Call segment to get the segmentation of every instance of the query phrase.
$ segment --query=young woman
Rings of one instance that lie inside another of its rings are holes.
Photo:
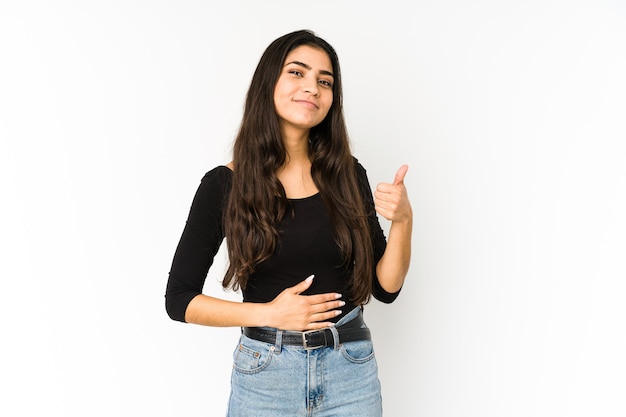
[[[337,56],[330,44],[309,31],[295,31],[273,41],[264,52],[251,81],[240,128],[234,144],[232,162],[212,169],[204,176],[196,194],[172,264],[166,291],[166,310],[173,320],[209,326],[241,326],[242,334],[234,353],[228,416],[331,416],[382,416],[382,400],[370,332],[363,320],[363,306],[373,296],[386,304],[396,300],[410,265],[412,212],[403,181],[407,167],[401,166],[392,184],[379,183],[373,197],[365,170],[351,153],[342,107],[341,75]],[[222,286],[242,291],[243,302],[233,302],[201,294],[206,276],[224,237],[230,262]],[[388,238],[383,234],[376,213],[391,221]]]

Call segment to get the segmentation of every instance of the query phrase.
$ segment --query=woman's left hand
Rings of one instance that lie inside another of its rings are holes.
[[[379,183],[374,194],[375,209],[379,214],[388,220],[399,223],[412,221],[412,209],[408,197],[406,188],[403,181],[408,169],[408,165],[402,165],[397,172],[392,184],[386,183]]]

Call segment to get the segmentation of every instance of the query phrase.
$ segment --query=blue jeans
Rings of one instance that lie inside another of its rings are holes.
[[[232,417],[345,417],[382,417],[382,400],[377,365],[371,340],[344,343],[308,351],[298,346],[280,345],[280,335],[275,344],[257,341],[242,335],[233,357],[234,361],[231,382],[231,392],[227,416]],[[339,321],[338,326],[355,318],[361,312],[358,306]]]

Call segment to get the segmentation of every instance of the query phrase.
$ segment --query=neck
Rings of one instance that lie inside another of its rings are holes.
[[[287,159],[284,165],[298,165],[309,164],[309,140],[308,136],[309,130],[299,132],[295,135],[283,135],[283,140],[287,155]]]

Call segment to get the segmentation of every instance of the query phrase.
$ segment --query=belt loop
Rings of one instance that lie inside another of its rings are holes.
[[[275,345],[276,353],[280,353],[282,349],[282,342],[283,330],[278,329],[276,330],[276,334]]]
[[[330,330],[333,336],[334,344],[334,349],[337,350],[339,349],[339,344],[340,344],[338,331],[336,327],[334,325],[330,327]]]

